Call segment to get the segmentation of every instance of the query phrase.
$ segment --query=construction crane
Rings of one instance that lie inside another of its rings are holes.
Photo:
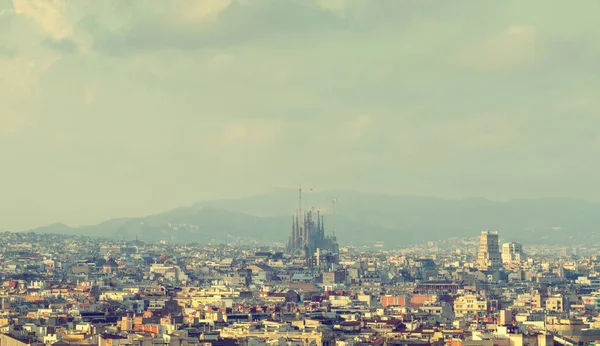
[[[338,199],[334,198],[332,200],[332,227],[333,225],[332,233],[335,238],[336,232],[336,206],[337,200]]]
[[[280,190],[293,190],[298,191],[298,208],[297,212],[299,216],[302,216],[302,191],[311,192],[315,190],[311,188],[304,188],[300,185],[297,187],[276,187],[273,189]]]

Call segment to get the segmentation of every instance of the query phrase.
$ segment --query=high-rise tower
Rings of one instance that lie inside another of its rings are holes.
[[[498,239],[498,233],[496,232],[487,231],[481,233],[476,265],[478,269],[483,270],[491,270],[498,269],[502,267],[502,263]]]

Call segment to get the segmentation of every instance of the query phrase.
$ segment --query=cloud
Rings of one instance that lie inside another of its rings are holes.
[[[338,14],[344,15],[348,9],[350,5],[348,1],[346,0],[314,0],[315,4],[320,7]]]
[[[522,131],[526,117],[522,114],[501,114],[492,112],[488,114],[478,114],[461,121],[456,122],[447,128],[440,129],[443,133],[439,134],[439,138],[447,139],[444,145],[448,148],[452,147],[463,152],[473,152],[481,150],[496,150],[513,146],[519,146],[523,139],[522,135]]]
[[[84,104],[88,106],[95,102],[96,98],[96,88],[93,86],[89,85],[85,87],[84,92]]]
[[[61,218],[79,223],[95,222],[101,215],[122,216],[136,212],[130,206],[149,206],[140,196],[150,191],[159,196],[152,209],[184,204],[199,198],[215,198],[255,193],[275,179],[311,180],[333,188],[349,186],[369,190],[377,186],[403,193],[393,182],[400,178],[417,193],[442,195],[458,189],[444,182],[460,180],[466,174],[493,171],[499,177],[521,169],[530,176],[556,161],[551,155],[560,151],[563,162],[551,172],[577,178],[582,170],[568,169],[588,161],[590,173],[597,169],[587,157],[598,156],[597,146],[580,144],[581,131],[598,128],[598,56],[597,3],[583,0],[575,5],[541,1],[330,0],[13,0],[0,17],[0,111],[1,154],[16,163],[5,179],[15,181],[4,194],[9,200],[21,196],[66,210],[78,210],[76,202],[93,197],[93,204],[105,206],[82,216],[64,213],[34,223],[53,222]],[[494,184],[502,195],[518,194],[528,185],[542,187],[538,180],[526,180],[522,186]],[[421,175],[433,171],[440,181],[422,182]],[[477,188],[464,187],[458,194],[479,194]],[[576,194],[557,178],[553,185]],[[40,175],[41,162],[53,165]],[[249,165],[256,168],[251,179],[247,177]],[[0,0],[0,8],[7,7],[7,0]],[[119,205],[111,203],[118,193]],[[224,179],[232,183],[214,185]],[[72,188],[75,180],[82,188]]]
[[[5,57],[11,58],[14,57],[15,53],[14,50],[11,49],[7,47],[1,46],[0,47],[0,58]]]
[[[590,90],[589,92],[572,95],[565,95],[567,96],[558,100],[554,100],[554,106],[558,111],[563,112],[570,115],[581,113],[593,114],[597,117],[597,113],[600,113],[600,100],[598,100],[597,93],[600,92],[600,87],[595,90]]]
[[[334,30],[343,26],[345,22],[336,15],[300,1],[287,1],[193,0],[171,0],[173,1],[127,2],[119,10],[119,15],[116,19],[110,11],[99,11],[99,14],[86,16],[77,27],[89,36],[95,51],[108,54],[120,55],[141,52],[171,51],[176,50],[192,51],[248,45],[254,42],[261,44],[268,38],[278,37],[283,40],[290,40],[294,37],[312,33],[322,33],[322,30]],[[123,23],[115,26],[115,22]]]
[[[356,140],[360,139],[363,135],[367,127],[371,125],[372,121],[371,117],[367,115],[361,115],[345,123],[343,127],[343,135],[347,138],[352,140]]]
[[[69,24],[64,15],[67,4],[67,0],[13,0],[14,12],[19,15],[23,15],[31,18],[46,32],[55,40],[60,40],[70,36],[72,33],[72,29]]]
[[[256,143],[264,142],[273,140],[277,135],[279,131],[279,127],[275,124],[269,123],[232,123],[224,126],[221,132],[217,134],[216,139],[219,143],[224,144]]]
[[[13,114],[11,114],[9,110],[5,109],[6,107],[0,105],[0,138],[4,136],[12,134],[17,132],[20,127],[18,120]]]
[[[489,37],[479,45],[462,52],[459,55],[460,62],[468,66],[484,69],[500,69],[517,67],[533,63],[536,57],[536,32],[534,28],[530,26],[511,25],[502,32]]]
[[[0,9],[0,18],[5,17],[7,17],[13,14],[14,14],[14,10],[10,8],[6,8],[4,9]]]
[[[13,12],[19,16],[31,19],[46,37],[43,43],[53,49],[73,51],[78,50],[87,52],[91,49],[96,51],[124,53],[138,49],[184,47],[194,46],[198,39],[205,42],[207,29],[218,24],[215,19],[233,4],[232,0],[175,0],[165,1],[55,0],[13,0]]]
[[[43,44],[46,45],[52,49],[54,49],[61,52],[68,53],[72,53],[77,51],[78,47],[77,48],[77,43],[71,39],[67,38],[64,38],[60,39],[47,39],[43,41]]]
[[[194,0],[188,0],[183,3],[183,17],[188,19],[195,20],[205,20],[214,19],[222,12],[230,6],[233,0],[204,0],[200,1]]]
[[[35,60],[18,57],[8,57],[4,58],[0,56],[0,86],[4,87],[4,94],[0,97],[8,95],[12,95],[18,90],[28,90],[30,84],[35,77],[34,71],[36,67]]]
[[[0,97],[0,102],[3,97],[9,96],[14,97],[22,93],[29,93],[38,82],[43,74],[51,68],[60,58],[55,55],[44,55],[43,58],[36,58],[19,55],[4,57],[0,56],[0,87],[4,92]]]

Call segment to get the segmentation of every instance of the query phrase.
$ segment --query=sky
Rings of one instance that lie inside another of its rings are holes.
[[[63,0],[0,0],[0,229],[23,230],[57,221],[73,225],[96,223],[112,217],[140,216],[204,200],[238,197],[268,192],[275,186],[295,186],[299,183],[321,190],[344,189],[449,198],[485,197],[492,199],[563,197],[600,201],[597,178],[600,167],[600,34],[600,1],[492,0]]]

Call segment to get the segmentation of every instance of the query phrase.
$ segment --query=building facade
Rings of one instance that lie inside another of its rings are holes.
[[[465,315],[480,315],[484,314],[488,311],[489,307],[488,301],[475,295],[465,295],[459,297],[455,299],[453,306],[454,310],[456,314]]]
[[[526,259],[523,253],[523,249],[521,244],[514,242],[509,242],[502,245],[502,256],[501,254],[502,263],[506,265],[517,264]]]
[[[498,269],[502,267],[501,254],[500,254],[498,238],[499,237],[497,232],[486,231],[481,233],[476,265],[479,270],[493,270]]]

